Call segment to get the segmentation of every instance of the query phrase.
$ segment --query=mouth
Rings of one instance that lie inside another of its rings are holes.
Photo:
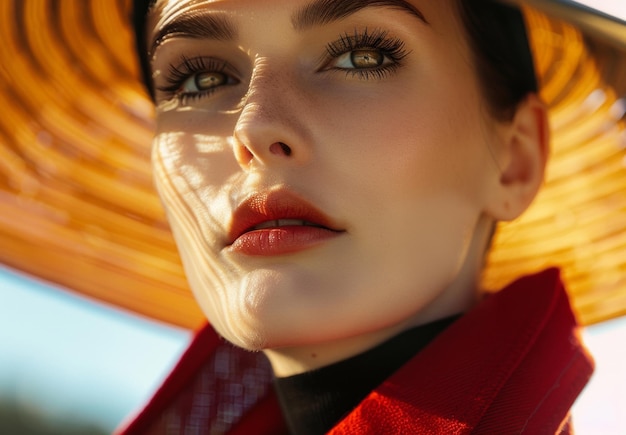
[[[275,190],[269,192],[257,193],[245,199],[234,212],[228,237],[227,249],[247,255],[261,256],[280,255],[296,252],[318,245],[345,232],[327,215],[305,200],[287,190]]]
[[[319,228],[327,228],[322,225],[307,221],[298,219],[274,219],[276,220],[267,221],[249,228],[246,232],[265,229],[295,226],[307,226]]]

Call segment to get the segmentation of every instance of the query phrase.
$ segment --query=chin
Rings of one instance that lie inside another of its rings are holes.
[[[208,310],[202,307],[209,322],[221,337],[233,345],[248,351],[260,351],[266,349],[270,341],[270,337],[260,318],[259,320],[249,312],[242,313],[241,311],[229,309],[223,307],[217,310],[213,306]],[[226,312],[230,313],[227,318],[222,314]]]
[[[316,335],[317,328],[301,327],[295,327],[288,322],[274,316],[270,319],[266,319],[261,316],[256,316],[253,318],[248,317],[245,321],[232,321],[232,325],[236,323],[237,327],[223,327],[211,322],[216,330],[224,339],[232,344],[245,350],[254,352],[275,349],[295,347],[318,344],[334,337],[329,337]],[[249,317],[251,313],[247,313]]]
[[[311,326],[307,320],[294,325],[294,319],[281,308],[274,306],[258,311],[244,310],[230,311],[227,319],[221,316],[213,321],[211,319],[215,313],[209,313],[209,320],[219,334],[226,340],[236,346],[249,351],[258,351],[304,345],[321,339],[315,335],[317,328]]]
[[[268,348],[269,344],[267,338],[264,334],[260,334],[255,331],[249,331],[249,333],[229,337],[222,335],[225,340],[238,347],[251,352],[256,352],[264,350]]]

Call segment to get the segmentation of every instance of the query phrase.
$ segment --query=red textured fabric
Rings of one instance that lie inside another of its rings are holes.
[[[593,364],[578,340],[575,321],[557,271],[551,269],[540,274],[519,280],[503,291],[489,298],[446,330],[430,345],[403,367],[361,403],[359,407],[334,429],[333,434],[357,433],[362,434],[395,433],[430,434],[557,434],[567,421],[569,409],[591,375]]]
[[[280,429],[283,425],[278,402],[271,390],[272,375],[270,365],[261,353],[246,352],[231,345],[217,336],[213,329],[207,326],[199,331],[190,346],[165,382],[142,411],[129,423],[117,432],[121,434],[213,434],[229,433],[233,435],[242,434],[273,434],[286,433]]]
[[[539,274],[523,278],[495,295],[490,296],[438,336],[435,340],[373,392],[354,410],[332,430],[332,434],[541,434],[570,433],[568,411],[592,373],[592,363],[578,339],[576,324],[556,269],[551,269]],[[287,432],[271,386],[271,371],[262,354],[245,352],[220,341],[208,325],[198,336],[164,385],[137,418],[120,433],[125,434],[215,434],[281,434]],[[216,357],[230,363],[216,370]],[[225,413],[218,411],[224,407],[238,412]],[[197,397],[203,397],[204,406],[197,406]],[[176,424],[164,417],[174,415]]]

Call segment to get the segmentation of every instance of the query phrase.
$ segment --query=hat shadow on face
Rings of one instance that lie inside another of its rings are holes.
[[[149,148],[154,127],[152,105],[140,83],[129,16],[132,2],[123,0],[102,2],[18,0],[0,2],[0,108],[0,263],[51,281],[100,300],[160,320],[194,329],[205,320],[187,287],[182,268],[160,204],[152,185]],[[520,219],[499,226],[483,279],[487,288],[498,288],[520,275],[554,265],[561,265],[574,308],[583,324],[590,324],[626,313],[626,137],[624,120],[626,87],[626,46],[597,35],[585,39],[577,28],[525,7],[542,95],[549,106],[552,129],[552,153],[545,184],[533,206]],[[581,15],[567,7],[551,11],[584,25]],[[533,2],[553,6],[565,2]]]

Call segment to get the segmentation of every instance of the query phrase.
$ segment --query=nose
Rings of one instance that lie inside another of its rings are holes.
[[[267,166],[282,164],[303,164],[310,158],[311,150],[303,113],[304,107],[301,92],[297,85],[280,73],[259,65],[255,69],[243,107],[234,129],[234,152],[239,165],[245,169],[260,165]]]

